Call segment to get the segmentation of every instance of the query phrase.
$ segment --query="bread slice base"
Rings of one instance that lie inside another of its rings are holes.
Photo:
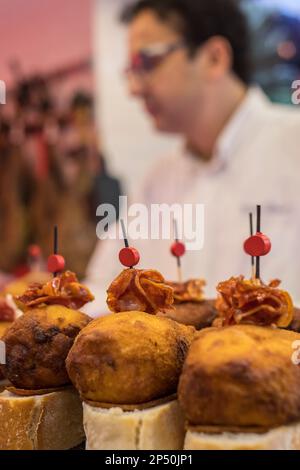
[[[168,403],[156,406],[145,410],[125,411],[118,407],[107,409],[95,407],[83,402],[83,407],[84,427],[87,440],[86,447],[87,450],[182,450],[184,439],[184,419],[177,400],[173,400]]]
[[[43,395],[34,395],[27,397],[18,396],[5,390],[0,395],[0,450],[64,450],[72,448],[80,444],[84,439],[84,432],[82,422],[82,404],[76,391],[72,387]]]
[[[219,434],[213,434],[194,432],[188,429],[185,439],[184,450],[300,450],[300,423],[293,424],[279,427],[262,434],[248,433],[233,433],[227,432]]]

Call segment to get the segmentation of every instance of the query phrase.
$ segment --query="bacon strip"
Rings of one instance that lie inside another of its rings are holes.
[[[75,274],[69,271],[66,271],[45,284],[35,283],[29,286],[23,295],[16,297],[17,301],[21,303],[26,308],[33,308],[43,304],[48,305],[56,304],[63,305],[70,308],[79,309],[88,302],[95,300],[88,288],[80,284]]]
[[[177,304],[185,302],[201,302],[205,299],[203,289],[206,284],[205,280],[199,279],[194,280],[190,280],[184,283],[168,282],[167,284],[173,288],[174,292],[174,303]]]
[[[163,276],[158,272],[154,270],[145,270],[127,269],[122,271],[120,275],[114,280],[107,291],[107,305],[112,312],[133,311],[143,311],[151,314],[155,314],[159,311],[163,312],[172,309],[173,300],[173,289],[165,283]]]
[[[275,325],[279,327],[286,328],[291,322],[293,318],[293,303],[289,294],[285,291],[278,289],[280,282],[279,280],[272,281],[267,285],[259,280],[245,280],[243,276],[231,278],[227,281],[219,283],[217,289],[220,294],[216,303],[216,307],[219,313],[219,317],[214,321],[214,326],[226,326],[244,323],[265,326]]]

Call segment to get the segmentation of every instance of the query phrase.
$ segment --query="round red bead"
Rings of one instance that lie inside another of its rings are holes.
[[[185,245],[181,242],[176,242],[172,244],[171,248],[171,252],[173,256],[177,257],[181,257],[185,254],[186,250]]]
[[[28,248],[28,255],[33,258],[39,258],[37,257],[41,256],[41,248],[37,245],[30,245]]]
[[[63,271],[65,267],[65,260],[63,256],[59,255],[50,255],[48,259],[47,268],[48,266],[48,271],[54,273]]]
[[[140,260],[140,255],[138,251],[134,248],[130,247],[126,247],[121,250],[119,254],[119,259],[122,265],[126,267],[132,267],[138,264]]]
[[[269,238],[265,235],[262,233],[255,233],[257,234],[247,239],[244,244],[244,251],[249,255],[255,257],[264,256],[268,254],[271,250],[271,242]]]

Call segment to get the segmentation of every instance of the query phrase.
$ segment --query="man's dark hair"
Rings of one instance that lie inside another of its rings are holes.
[[[126,7],[121,16],[121,20],[125,23],[129,23],[135,19],[139,14],[145,10],[151,10],[157,15],[159,19],[167,22],[183,36],[191,54],[194,55],[199,47],[210,38],[214,36],[221,36],[227,39],[231,46],[233,53],[233,70],[240,79],[247,84],[250,82],[250,37],[246,17],[242,12],[239,5],[239,0],[138,0]]]

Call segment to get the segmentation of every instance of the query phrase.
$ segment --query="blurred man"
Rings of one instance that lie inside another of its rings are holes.
[[[203,203],[205,207],[205,241],[203,250],[188,252],[183,260],[184,277],[204,277],[207,282],[207,295],[216,296],[215,285],[232,275],[250,275],[250,259],[243,253],[242,244],[249,234],[249,214],[259,202],[263,209],[263,230],[272,239],[273,251],[262,263],[262,278],[268,280],[275,277],[283,279],[285,287],[300,300],[300,262],[297,257],[300,228],[299,224],[300,192],[300,114],[298,110],[272,105],[260,89],[250,87],[249,38],[246,21],[234,0],[140,0],[126,9],[122,19],[129,25],[128,34],[129,64],[126,70],[130,94],[140,100],[158,131],[182,135],[183,144],[176,154],[161,160],[142,186],[134,200],[144,204]],[[118,259],[118,251],[123,242],[111,240],[99,245],[89,266],[88,280],[99,302],[91,306],[93,314],[102,314],[105,308],[105,289],[121,268]],[[141,253],[141,267],[159,269],[169,280],[176,279],[176,263],[169,253],[170,240],[140,240],[131,242]]]

